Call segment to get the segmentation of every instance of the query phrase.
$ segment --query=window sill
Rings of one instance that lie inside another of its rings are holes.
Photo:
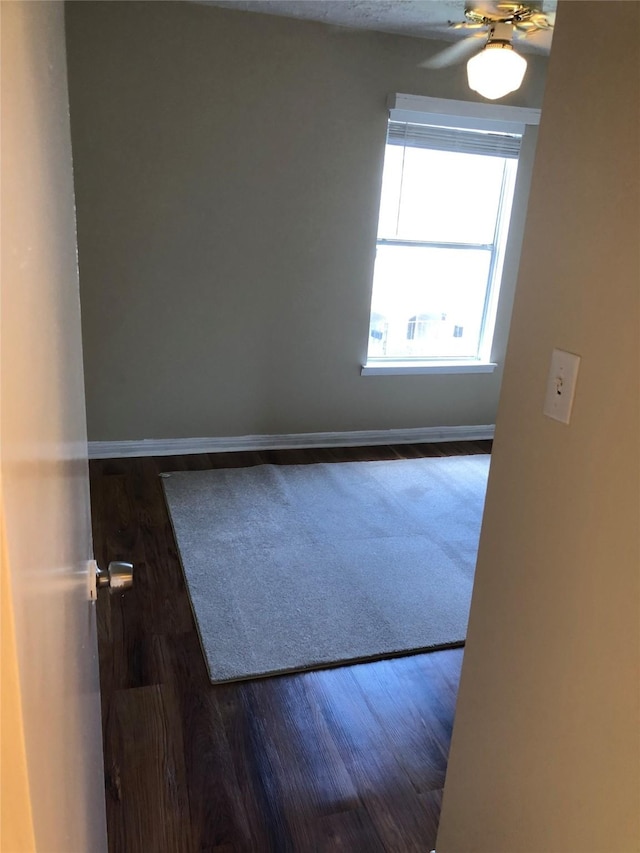
[[[370,360],[361,367],[361,376],[377,376],[436,374],[454,374],[493,373],[498,363],[474,360],[464,361],[439,361],[419,362],[385,360]]]

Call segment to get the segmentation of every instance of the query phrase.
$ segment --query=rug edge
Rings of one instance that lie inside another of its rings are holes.
[[[413,649],[403,650],[368,656],[352,658],[339,661],[324,663],[315,663],[308,666],[266,671],[261,673],[219,679],[215,679],[211,676],[207,661],[207,669],[211,684],[229,684],[246,682],[275,677],[288,676],[323,671],[345,667],[379,662],[434,652],[449,650],[466,647],[466,636],[464,639],[428,646],[417,647]],[[203,655],[206,657],[203,648]]]

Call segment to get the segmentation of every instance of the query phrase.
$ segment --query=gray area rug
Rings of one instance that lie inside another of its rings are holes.
[[[408,460],[255,467],[163,474],[163,483],[192,606],[212,682],[223,682],[355,662],[460,644],[465,637],[490,456],[479,455]]]

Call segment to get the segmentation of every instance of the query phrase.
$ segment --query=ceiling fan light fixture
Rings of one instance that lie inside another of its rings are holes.
[[[468,83],[470,88],[489,100],[496,100],[519,88],[523,80],[527,65],[526,58],[515,52],[511,44],[501,41],[489,41],[482,51],[471,58],[467,64]]]

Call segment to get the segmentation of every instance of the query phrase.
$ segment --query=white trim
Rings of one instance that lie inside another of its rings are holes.
[[[495,129],[504,132],[523,133],[525,125],[538,125],[540,121],[541,111],[537,109],[481,102],[453,100],[397,93],[388,97],[388,105],[391,119],[397,121],[420,122],[450,126],[452,118],[456,118],[456,126],[488,130]]]
[[[492,439],[494,434],[494,425],[463,425],[406,429],[374,430],[224,437],[169,439],[148,439],[125,441],[89,441],[89,459],[96,459],[176,455],[257,450],[362,446],[483,440]]]
[[[419,362],[413,363],[405,361],[396,361],[382,359],[367,361],[361,368],[361,376],[379,376],[431,374],[460,374],[483,373],[493,373],[497,366],[496,362],[485,362],[477,360],[467,361],[455,361]]]

